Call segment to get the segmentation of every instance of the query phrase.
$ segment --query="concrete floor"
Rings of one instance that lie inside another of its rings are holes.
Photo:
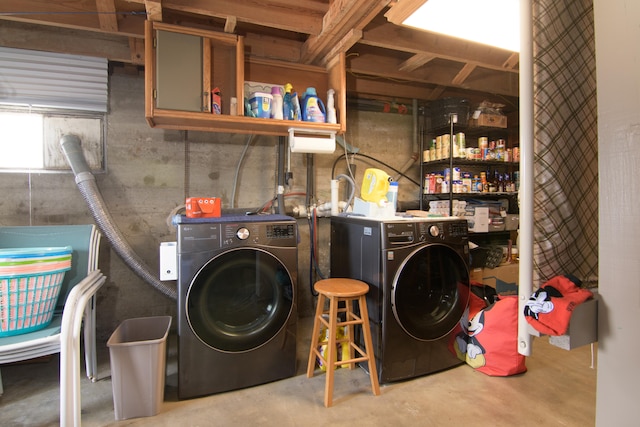
[[[527,359],[528,373],[506,378],[487,376],[465,365],[442,372],[402,382],[381,386],[381,396],[372,396],[368,377],[363,370],[339,369],[336,373],[333,408],[323,407],[324,375],[320,371],[310,380],[305,374],[311,324],[311,318],[300,319],[297,376],[268,384],[191,400],[178,401],[176,389],[176,338],[172,335],[168,341],[169,353],[164,403],[158,415],[115,422],[108,351],[105,345],[99,355],[99,380],[94,384],[84,378],[82,382],[82,421],[84,426],[243,426],[248,425],[271,426],[322,426],[335,424],[361,426],[515,426],[587,426],[595,424],[596,369],[592,368],[591,346],[586,346],[568,351],[550,345],[547,338],[534,338],[531,358]],[[59,421],[58,355],[45,362],[1,367],[5,393],[0,399],[0,425],[4,427],[23,426],[57,426]]]

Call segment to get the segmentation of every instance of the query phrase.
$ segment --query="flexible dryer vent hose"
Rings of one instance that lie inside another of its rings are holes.
[[[74,174],[76,183],[90,210],[96,224],[109,241],[116,252],[129,267],[140,277],[163,294],[173,299],[177,299],[177,289],[161,281],[151,273],[147,265],[131,248],[122,234],[114,224],[110,214],[107,210],[103,199],[81,149],[81,141],[77,135],[68,134],[63,136],[60,141],[63,151]]]

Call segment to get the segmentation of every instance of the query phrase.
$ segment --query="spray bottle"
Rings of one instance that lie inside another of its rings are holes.
[[[326,110],[327,116],[327,123],[331,123],[333,124],[337,123],[336,111],[335,106],[334,96],[335,92],[332,88],[327,91],[327,106]]]
[[[293,112],[293,120],[300,121],[302,120],[302,116],[300,104],[299,99],[297,92],[292,92],[291,97],[291,101]]]

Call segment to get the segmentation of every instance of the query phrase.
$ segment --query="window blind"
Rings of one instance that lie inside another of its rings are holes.
[[[28,50],[0,47],[0,104],[77,110],[99,112],[107,112],[108,92],[108,64],[106,58],[101,58]]]

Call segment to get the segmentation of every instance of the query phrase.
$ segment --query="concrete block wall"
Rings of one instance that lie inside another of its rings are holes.
[[[172,211],[184,203],[185,195],[222,197],[223,209],[230,208],[233,199],[235,208],[256,208],[270,201],[275,195],[278,137],[254,136],[217,133],[174,131],[149,128],[144,117],[144,79],[142,73],[132,74],[116,71],[110,77],[110,97],[106,139],[106,174],[96,174],[96,181],[113,220],[130,245],[156,275],[159,268],[158,248],[161,242],[176,240],[175,231],[168,220]],[[73,175],[69,173],[0,173],[0,225],[35,225],[93,223],[93,218],[75,183]],[[97,325],[99,342],[105,342],[120,322],[128,318],[158,315],[176,315],[176,303],[153,288],[131,271],[103,238],[99,266],[109,279],[98,295]],[[413,121],[411,115],[349,110],[346,140],[363,154],[381,160],[397,169],[404,167],[416,149],[413,144]],[[298,220],[300,236],[298,274],[299,316],[311,316],[314,304],[309,284],[318,277],[309,273],[309,227],[306,217]],[[320,203],[330,200],[330,178],[335,163],[335,174],[345,173],[345,160],[335,161],[343,153],[339,147],[333,155],[314,155],[316,197]],[[291,158],[292,184],[287,192],[304,194],[306,185],[306,154],[293,154]],[[320,218],[319,223],[319,265],[322,273],[329,274],[330,218]],[[402,177],[400,184],[399,201],[417,200],[419,187]],[[384,166],[363,156],[355,155],[357,185],[360,185],[364,168],[375,167],[386,170]],[[407,171],[408,176],[419,183],[419,163],[415,162]],[[304,196],[286,198],[286,205],[304,204]],[[237,169],[236,195],[232,192]],[[238,163],[246,150],[239,168]]]

